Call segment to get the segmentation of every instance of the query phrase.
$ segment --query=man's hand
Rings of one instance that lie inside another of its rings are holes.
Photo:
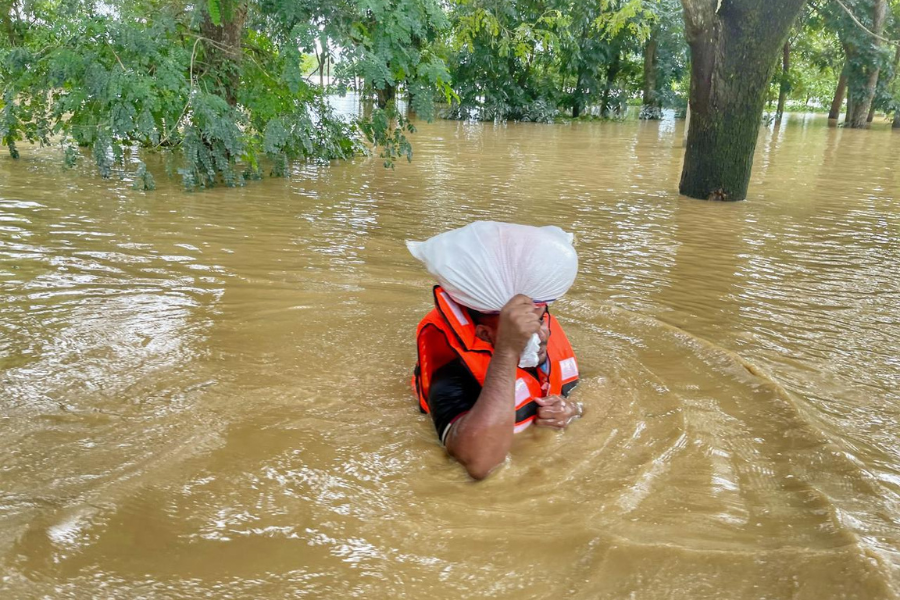
[[[521,294],[514,297],[501,309],[495,351],[508,352],[517,357],[521,354],[531,337],[540,331],[542,324],[541,314],[543,309],[536,307],[532,300],[526,296]]]
[[[534,422],[536,426],[541,427],[552,428],[561,430],[566,428],[573,420],[582,416],[583,412],[583,407],[580,403],[571,401],[566,399],[561,396],[550,396],[542,398],[534,398],[539,405],[537,416]]]

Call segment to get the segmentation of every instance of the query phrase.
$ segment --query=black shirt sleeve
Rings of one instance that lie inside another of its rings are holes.
[[[460,360],[455,360],[437,370],[432,377],[428,400],[429,409],[439,437],[443,444],[448,428],[457,417],[470,410],[475,404],[481,391],[481,386]]]

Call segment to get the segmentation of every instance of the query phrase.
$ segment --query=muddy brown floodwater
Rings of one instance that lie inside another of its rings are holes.
[[[683,123],[489,124],[442,122],[420,125],[413,162],[386,171],[377,159],[298,167],[290,177],[190,194],[160,173],[156,193],[133,192],[127,181],[95,179],[88,165],[66,172],[56,151],[25,148],[19,161],[0,161],[0,598],[276,598],[867,599],[897,598],[900,587],[900,203],[900,135],[880,125],[871,131],[829,129],[821,117],[792,117],[783,129],[762,129],[749,200],[716,205],[677,196]],[[517,437],[508,463],[487,481],[474,485],[440,447],[431,423],[418,413],[409,386],[416,323],[429,308],[431,280],[403,245],[477,218],[557,225],[575,233],[581,264],[575,287],[554,308],[579,356],[586,416],[563,434],[531,429]]]

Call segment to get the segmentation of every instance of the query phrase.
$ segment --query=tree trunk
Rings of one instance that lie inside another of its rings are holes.
[[[572,112],[573,118],[577,118],[580,116],[583,106],[583,90],[582,92],[584,70],[581,65],[578,70],[575,88],[573,93]]]
[[[829,121],[833,121],[836,122],[839,118],[845,95],[847,86],[849,66],[849,61],[846,62],[843,68],[836,88],[834,97],[828,117]]]
[[[845,115],[844,126],[849,126],[851,115],[853,111],[853,99],[851,95],[848,95],[847,102],[846,113]]]
[[[376,89],[377,101],[378,107],[382,109],[386,108],[389,102],[393,101],[396,95],[396,86],[385,83],[384,87],[380,89]]]
[[[609,103],[610,91],[618,76],[620,69],[621,62],[619,53],[616,53],[615,57],[607,69],[606,80],[603,93],[601,99],[601,109],[600,111],[601,117],[611,116],[611,113]]]
[[[884,87],[889,90],[891,89],[898,75],[898,69],[900,69],[900,45],[898,45],[895,50],[895,54],[893,62],[893,68],[888,79],[884,83]],[[895,109],[892,128],[898,128],[898,115]],[[874,106],[870,111],[869,123],[873,120],[874,114]]]
[[[873,122],[876,110],[875,106],[873,101],[866,119],[867,123],[867,124],[871,124]]]
[[[786,101],[789,85],[788,79],[790,66],[790,41],[786,41],[783,48],[782,72],[781,76],[779,98],[776,113],[776,122],[781,122],[785,108]]]
[[[412,91],[412,87],[407,79],[407,81],[405,81],[403,86],[406,91],[407,107],[407,116],[415,116],[415,107],[414,109],[416,93]]]
[[[658,76],[657,71],[657,53],[658,49],[657,32],[653,31],[645,46],[644,59],[644,71],[643,104],[640,116],[641,119],[648,119],[657,120],[661,118],[661,107],[656,89]]]
[[[237,93],[240,82],[240,65],[242,57],[242,36],[248,8],[246,3],[235,1],[228,20],[223,14],[220,24],[216,26],[205,8],[205,3],[201,3],[204,7],[200,29],[203,36],[213,43],[207,43],[207,59],[212,69],[220,71],[224,96],[229,105],[233,106],[237,105]]]
[[[746,197],[767,89],[773,73],[778,49],[783,46],[791,27],[805,0],[730,0],[718,3],[707,0],[682,0],[688,42],[691,49],[691,77],[690,100],[692,115],[680,186],[680,193],[695,198],[721,200],[741,200]]]
[[[10,46],[17,46],[19,41],[16,29],[16,19],[14,15],[14,0],[0,0],[0,24],[2,24],[2,28],[6,33]]]
[[[877,50],[881,43],[877,37],[872,39],[873,50],[865,54],[867,64],[859,69],[857,79],[865,83],[861,93],[853,101],[853,110],[850,114],[847,124],[853,128],[865,128],[867,124],[867,119],[875,94],[879,73],[879,69],[876,56]],[[872,31],[879,36],[883,33],[886,15],[886,0],[875,0],[873,10],[873,20]],[[851,86],[851,96],[853,96],[854,86]]]
[[[894,62],[894,68],[890,82],[888,84],[889,89],[898,75],[898,70],[900,70],[900,45],[898,45],[895,53]],[[892,127],[894,129],[900,129],[900,110],[895,109],[893,118]]]

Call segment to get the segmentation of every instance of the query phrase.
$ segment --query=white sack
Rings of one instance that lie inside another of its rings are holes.
[[[424,242],[407,241],[407,247],[414,257],[421,261],[449,295],[458,303],[481,312],[498,312],[515,295],[524,294],[536,302],[552,302],[565,294],[574,282],[578,267],[577,253],[572,245],[574,236],[555,226],[540,227],[494,222],[480,221],[435,236]],[[537,366],[537,339],[535,335],[523,354],[520,366]]]

